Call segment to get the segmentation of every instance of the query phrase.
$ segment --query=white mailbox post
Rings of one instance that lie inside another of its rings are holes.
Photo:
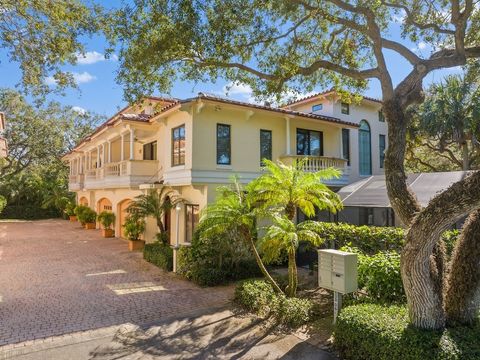
[[[337,317],[342,305],[342,295],[345,294],[356,291],[358,287],[357,276],[357,254],[332,249],[318,250],[318,275],[319,287],[334,291],[334,324],[336,321]]]

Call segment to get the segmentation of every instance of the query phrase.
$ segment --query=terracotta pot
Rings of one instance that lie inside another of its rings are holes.
[[[109,238],[114,237],[114,230],[112,229],[102,229],[102,236],[105,238]]]
[[[96,229],[96,223],[86,223],[85,225],[85,229]]]
[[[139,251],[143,250],[145,243],[144,241],[140,240],[128,240],[129,246],[129,250],[132,251]]]
[[[77,218],[74,214],[73,216],[69,216],[69,220],[70,222],[74,222],[77,221]]]

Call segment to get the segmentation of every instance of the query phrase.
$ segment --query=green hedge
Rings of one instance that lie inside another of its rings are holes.
[[[334,334],[334,345],[344,359],[367,360],[373,359],[382,360],[465,360],[480,359],[480,325],[471,328],[467,327],[460,327],[448,329],[441,331],[425,331],[414,328],[409,325],[407,311],[404,306],[392,306],[386,307],[374,304],[362,304],[344,308],[339,315]]]
[[[173,271],[173,249],[169,245],[165,245],[159,242],[149,244],[145,244],[143,252],[143,256],[145,260],[167,271]]]
[[[406,299],[401,277],[400,262],[400,254],[395,251],[381,251],[374,255],[367,255],[363,253],[357,248],[348,247],[344,247],[340,250],[357,253],[358,255],[358,287],[369,295],[360,297],[356,300],[359,300],[380,303],[403,303]]]
[[[247,310],[262,316],[273,316],[279,323],[294,327],[300,326],[312,320],[316,313],[316,305],[311,301],[307,299],[295,298],[288,298],[281,294],[276,294],[270,284],[263,280],[245,280],[237,285],[235,292],[235,302]]]
[[[403,247],[405,235],[405,230],[401,228],[391,227],[358,226],[344,223],[333,223],[319,222],[320,230],[318,233],[326,242],[329,247],[339,248],[345,246],[357,247],[363,252],[367,254],[374,254],[380,251],[394,250],[399,251]]]

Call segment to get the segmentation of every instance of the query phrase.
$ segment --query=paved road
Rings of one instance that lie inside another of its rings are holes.
[[[166,273],[143,260],[140,253],[129,253],[126,241],[118,239],[103,239],[98,230],[82,230],[78,224],[62,220],[47,220],[30,222],[0,222],[0,345],[11,344],[81,331],[97,329],[127,323],[137,325],[154,322],[189,311],[224,305],[228,302],[232,295],[232,287],[221,287],[202,289],[170,273]]]
[[[9,349],[3,352],[0,347],[0,359],[31,360],[160,360],[185,359],[237,359],[248,360],[252,359],[271,360],[275,359],[290,360],[337,360],[333,355],[316,346],[314,338],[302,339],[292,334],[278,332],[276,326],[270,322],[246,315],[233,312],[229,307],[196,310],[191,313],[164,319],[157,324],[146,327],[140,327],[129,324],[59,337],[50,338],[43,341],[33,341],[26,345],[22,344],[8,345]]]

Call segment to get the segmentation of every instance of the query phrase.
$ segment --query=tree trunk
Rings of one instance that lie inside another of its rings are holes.
[[[443,298],[442,294],[443,282],[443,268],[442,261],[437,261],[434,250],[442,233],[453,223],[466,214],[480,207],[480,171],[454,184],[430,201],[426,208],[416,215],[407,234],[406,243],[402,252],[401,263],[402,278],[407,298],[407,303],[411,322],[414,326],[426,329],[442,329],[445,324],[445,315],[443,309]],[[436,255],[441,255],[441,251]]]
[[[275,292],[283,294],[283,292],[280,288],[276,282],[271,276],[263,263],[260,256],[259,255],[252,237],[250,235],[249,238],[249,243],[251,247],[256,261],[262,273],[266,279],[272,286]]]
[[[296,255],[295,248],[292,246],[288,251],[288,285],[286,289],[287,296],[291,297],[295,297],[297,288],[298,279],[296,261]]]
[[[470,166],[469,154],[468,143],[466,140],[465,142],[462,146],[462,153],[463,151],[462,157],[463,163],[462,170],[465,171],[469,170]]]
[[[445,314],[443,308],[443,271],[442,250],[436,246],[442,233],[457,220],[480,206],[480,173],[476,173],[456,183],[430,201],[427,207],[422,210],[414,195],[407,186],[404,162],[406,143],[406,129],[408,122],[401,104],[401,96],[384,101],[383,107],[388,123],[388,145],[385,162],[386,183],[388,195],[393,209],[405,225],[409,227],[405,244],[401,257],[401,273],[407,299],[407,304],[411,323],[417,327],[427,329],[442,329],[445,324]]]
[[[480,296],[480,209],[476,209],[468,218],[463,227],[460,237],[457,241],[451,263],[445,294],[445,308],[448,325],[470,325],[478,320],[478,316]]]

